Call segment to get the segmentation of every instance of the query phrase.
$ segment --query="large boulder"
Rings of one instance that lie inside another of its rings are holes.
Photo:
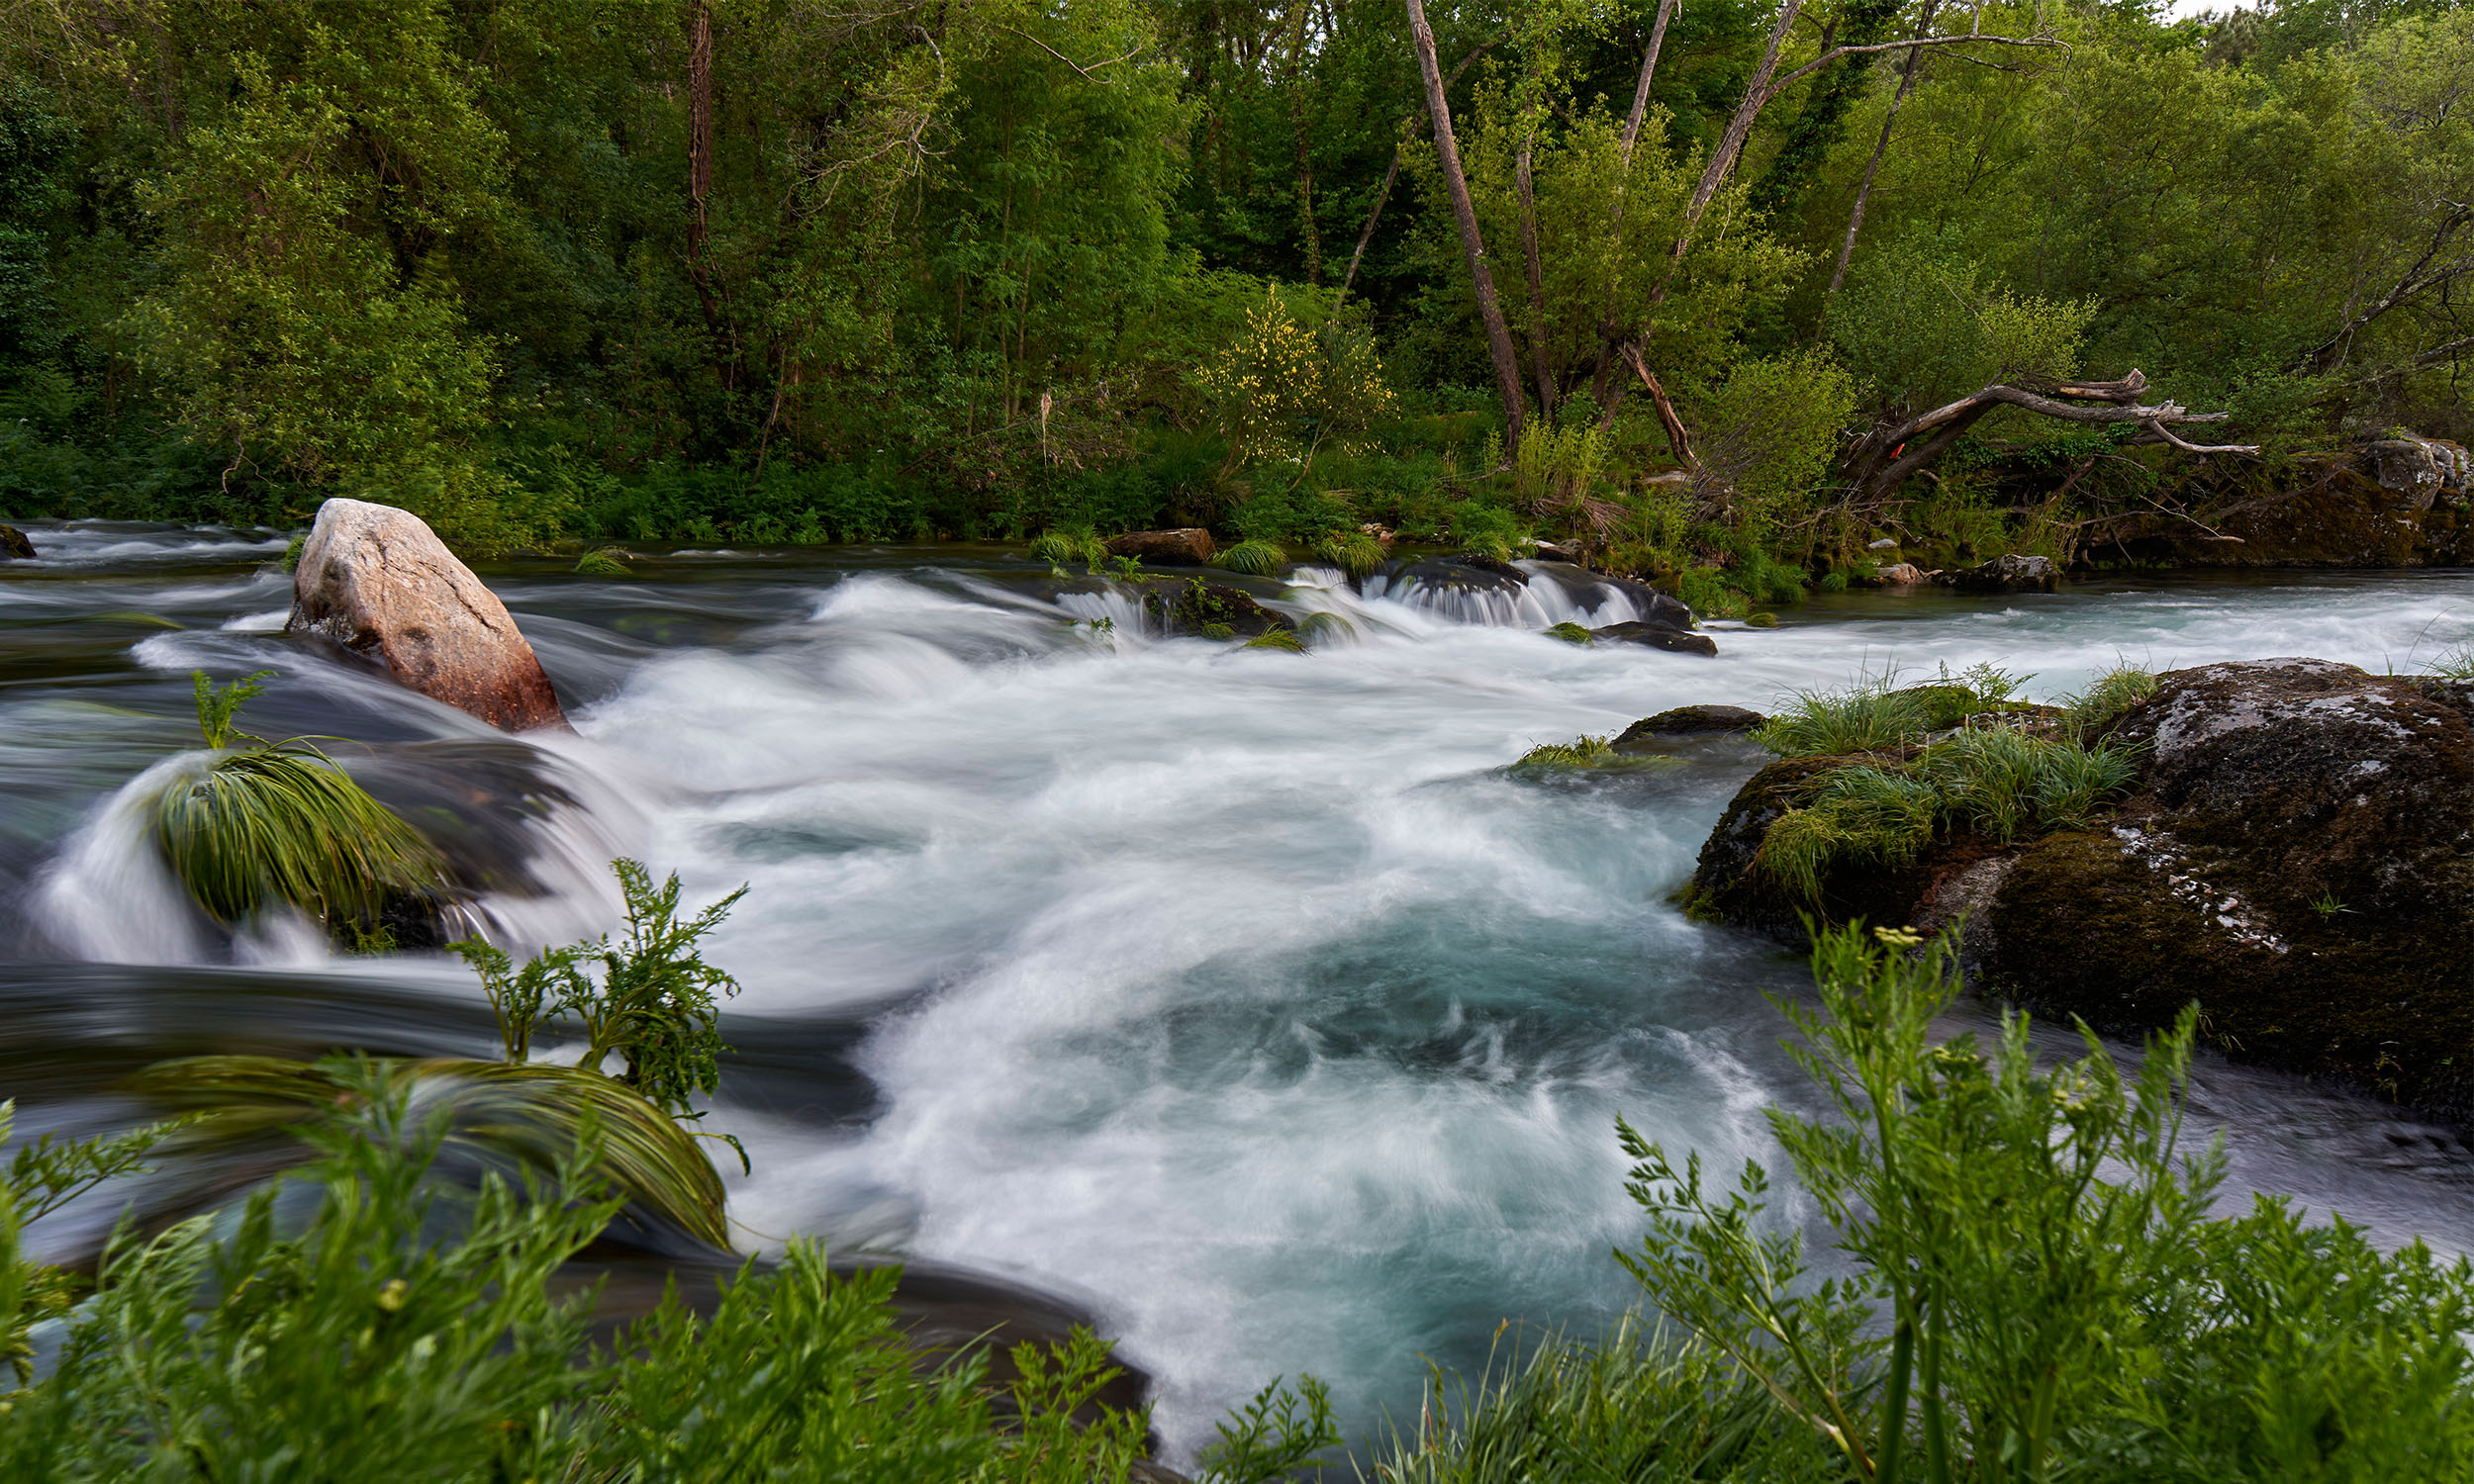
[[[1148,566],[1206,566],[1217,550],[1208,531],[1201,528],[1173,529],[1131,532],[1109,538],[1104,544],[1107,552],[1114,557],[1131,557]]]
[[[34,545],[24,532],[8,524],[0,524],[0,560],[13,559],[32,559],[37,555]]]
[[[1965,919],[1964,966],[1980,983],[2042,1011],[2128,1033],[2155,1029],[2197,1000],[2206,1038],[2243,1059],[2345,1079],[2448,1117],[2474,1117],[2474,694],[2458,683],[2372,676],[2351,666],[2302,658],[2174,671],[2113,724],[2108,738],[2139,758],[2133,790],[2087,826],[2005,846],[1968,834],[1943,835],[1909,867],[1841,866],[1827,873],[1819,901],[1796,899],[1758,866],[1769,827],[1834,770],[1867,758],[1789,759],[1769,765],[1742,789],[1704,847],[1688,900],[1699,914],[1800,943],[1804,912],[1935,930]]]
[[[1195,579],[1178,579],[1147,583],[1142,603],[1171,633],[1215,638],[1252,638],[1290,626],[1287,619],[1237,587]]]
[[[2039,555],[2006,554],[1969,568],[1943,571],[1933,575],[1936,581],[1963,592],[1985,593],[2051,592],[2057,585],[2058,571],[2048,558]]]
[[[438,540],[423,519],[401,509],[346,499],[331,499],[322,506],[296,566],[289,630],[320,633],[384,666],[395,681],[511,732],[566,724],[548,677],[503,603]]]
[[[1718,651],[1715,641],[1704,634],[1662,622],[1628,620],[1588,630],[1592,641],[1634,643],[1669,652],[1715,657]]]
[[[1614,740],[1617,748],[1664,739],[1746,734],[1762,725],[1768,717],[1748,708],[1719,704],[1694,704],[1669,709],[1635,722]]]
[[[2161,1024],[2190,999],[2200,1001],[2207,1035],[2249,1059],[2346,1078],[2455,1117],[2474,1115],[2474,732],[2461,709],[2411,682],[2318,660],[2283,659],[2177,671],[2114,731],[2116,741],[2145,749],[2141,791],[2101,830],[2049,837],[2025,852],[1991,900],[1992,974],[2017,997],[2124,1029]]]

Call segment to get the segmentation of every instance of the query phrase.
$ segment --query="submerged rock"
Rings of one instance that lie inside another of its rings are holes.
[[[34,559],[37,554],[33,544],[23,531],[6,524],[0,524],[0,560],[15,559]]]
[[[1635,643],[1670,652],[1714,657],[1719,653],[1715,642],[1705,634],[1665,623],[1636,620],[1626,621],[1589,630],[1592,640]]]
[[[1745,734],[1763,724],[1768,718],[1758,711],[1729,705],[1699,704],[1673,708],[1635,722],[1614,740],[1617,748],[1663,738]]]
[[[356,653],[381,662],[395,681],[509,731],[566,725],[550,682],[503,603],[438,540],[422,518],[400,509],[343,498],[324,503],[296,566],[289,630],[322,632]]]
[[[1208,531],[1201,528],[1175,529],[1131,532],[1109,538],[1103,545],[1110,556],[1132,557],[1149,566],[1204,566],[1210,562],[1216,550]]]
[[[1970,568],[1944,571],[1933,575],[1935,580],[1963,592],[1992,593],[2017,592],[2052,592],[2058,584],[2058,572],[2053,563],[2046,557],[2005,554]]]
[[[2113,725],[2109,740],[2139,756],[2133,791],[2088,826],[2005,847],[1973,835],[1942,836],[1909,868],[1841,867],[1828,874],[1819,902],[1799,900],[1753,868],[1770,825],[1850,757],[1773,762],[1745,786],[1704,847],[1689,898],[1701,914],[1800,943],[1803,910],[1935,930],[1965,917],[1964,960],[1979,983],[2045,1012],[2077,1016],[2108,1030],[2160,1028],[2196,999],[2206,1037],[2242,1059],[2348,1080],[2449,1117],[2474,1118],[2474,751],[2465,701],[2448,683],[2372,676],[2351,666],[2307,659],[2281,659],[2175,671]]]

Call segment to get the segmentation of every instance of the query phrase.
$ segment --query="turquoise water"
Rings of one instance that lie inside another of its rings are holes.
[[[489,571],[567,696],[580,737],[521,743],[575,801],[525,834],[539,893],[488,903],[483,926],[518,949],[603,929],[617,905],[594,864],[622,851],[683,875],[694,897],[752,887],[712,953],[746,984],[727,1029],[740,1054],[713,1122],[745,1138],[757,1167],[733,1192],[750,1247],[804,1233],[999,1271],[1082,1299],[1158,1381],[1163,1432],[1189,1448],[1218,1412],[1275,1374],[1322,1374],[1358,1427],[1414,1408],[1425,1359],[1475,1366],[1505,1317],[1591,1332],[1629,1301],[1609,1249],[1638,1233],[1612,1132],[1616,1115],[1725,1166],[1771,1155],[1761,1112],[1798,1094],[1765,993],[1795,991],[1799,966],[1769,945],[1686,922],[1668,901],[1754,755],[1728,742],[1680,750],[1671,765],[1598,780],[1527,782],[1502,771],[1526,749],[1694,701],[1768,705],[1789,689],[1995,661],[2049,697],[2124,658],[2155,667],[2294,653],[2407,670],[2474,635],[2474,574],[2109,580],[2013,600],[1873,594],[1818,599],[1765,631],[1712,623],[1719,660],[1544,638],[1543,621],[1630,616],[1619,597],[1539,585],[1522,603],[1389,589],[1370,603],[1321,572],[1255,586],[1268,601],[1340,619],[1306,656],[1149,636],[1132,602],[989,547],[647,555],[624,582],[522,565]],[[478,1044],[477,995],[458,966],[421,958],[333,961],[311,933],[274,929],[230,946],[193,924],[137,834],[130,781],[189,745],[188,671],[277,670],[251,728],[396,742],[486,738],[483,727],[277,633],[288,597],[276,535],[89,525],[33,529],[47,561],[0,567],[0,878],[19,927],[0,990],[34,1003],[73,973],[129,1044],[202,1014],[143,966],[232,964],[287,1010],[226,1009],[216,1036],[292,1043],[348,1035],[362,1004],[387,1044]],[[2229,1133],[2238,1181],[2460,1248],[2474,1229],[2474,1166],[2452,1135],[2292,1078],[2210,1063],[2195,1098],[2202,1127]],[[42,1022],[68,1043],[96,1031],[64,1013]],[[21,1048],[0,1066],[30,1075],[46,1054]]]

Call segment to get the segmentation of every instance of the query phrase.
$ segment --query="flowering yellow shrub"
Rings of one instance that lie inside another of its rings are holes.
[[[1259,309],[1248,312],[1246,331],[1195,373],[1196,387],[1230,444],[1231,466],[1254,458],[1297,456],[1325,440],[1356,433],[1396,411],[1396,398],[1384,381],[1380,361],[1366,338],[1331,325],[1318,331],[1299,324],[1274,290]]]

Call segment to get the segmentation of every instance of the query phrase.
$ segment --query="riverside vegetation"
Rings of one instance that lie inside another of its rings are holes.
[[[804,0],[491,0],[485,4],[11,0],[0,35],[0,514],[297,522],[332,493],[412,508],[467,553],[557,545],[607,577],[615,541],[769,543],[1089,534],[1168,524],[1211,526],[1244,569],[1325,548],[1362,563],[1369,528],[1500,555],[1532,535],[1576,542],[1608,569],[1671,578],[1695,608],[1765,607],[1864,575],[1880,534],[1926,565],[2014,551],[2117,557],[2142,530],[2206,536],[2222,510],[2335,479],[2350,447],[2405,430],[2463,440],[2474,193],[2474,17],[2451,0],[2283,0],[2178,19],[2149,4],[1735,3],[1251,5],[1153,0],[844,10]]]
[[[1602,1478],[1752,1481],[2370,1480],[2474,1478],[2474,1269],[2414,1245],[2386,1253],[2338,1219],[2320,1225],[2272,1197],[2221,1215],[2222,1152],[2182,1146],[2179,1118],[2194,1023],[2188,1013],[2126,1073],[2090,1035],[2081,1058],[2047,1066],[2014,1014],[1989,1044],[1935,1032],[1959,983],[1949,944],[1848,926],[1816,938],[1814,1000],[1782,1005],[1826,1114],[1770,1111],[1771,1130],[1835,1253],[1815,1266],[1758,1163],[1727,1181],[1621,1127],[1648,1234],[1620,1258],[1661,1320],[1631,1320],[1595,1345],[1550,1339],[1468,1384],[1440,1377],[1417,1426],[1370,1447],[1360,1470],[1393,1484]],[[596,1336],[589,1295],[560,1290],[554,1275],[618,1212],[604,1128],[587,1119],[548,1164],[463,1183],[428,1178],[448,1133],[382,1065],[346,1059],[324,1064],[335,1095],[290,1126],[309,1162],[233,1209],[149,1232],[123,1223],[86,1278],[28,1258],[24,1229],[191,1135],[175,1124],[88,1142],[21,1145],[0,1190],[0,1344],[17,1369],[0,1402],[0,1460],[13,1480],[349,1477],[380,1455],[395,1478],[1093,1480],[1141,1476],[1142,1417],[1085,1407],[1107,1367],[1097,1341],[1014,1356],[1017,1380],[992,1397],[982,1357],[913,1355],[884,1307],[891,1276],[830,1273],[812,1246],[743,1268],[715,1294]],[[1266,1388],[1204,1454],[1205,1478],[1258,1484],[1327,1459],[1337,1443],[1320,1387]]]

